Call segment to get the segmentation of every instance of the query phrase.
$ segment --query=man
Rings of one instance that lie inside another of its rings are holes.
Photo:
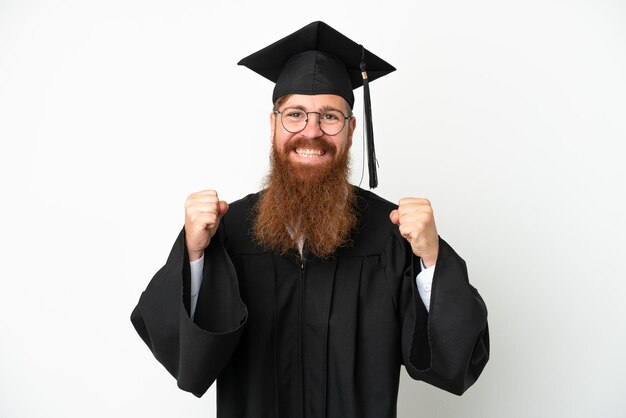
[[[464,261],[438,236],[430,203],[425,199],[405,198],[397,206],[348,183],[348,157],[356,122],[352,114],[353,88],[392,71],[393,67],[321,22],[315,22],[240,62],[276,82],[270,119],[272,144],[271,167],[264,190],[228,205],[212,189],[194,193],[187,198],[185,225],[164,267],[153,277],[132,315],[132,322],[157,359],[176,377],[179,387],[200,397],[217,378],[218,417],[395,417],[400,367],[403,363],[411,376],[460,395],[477,379],[487,361],[489,348],[485,304],[469,282]]]

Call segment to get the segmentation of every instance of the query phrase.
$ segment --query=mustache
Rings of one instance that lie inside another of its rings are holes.
[[[285,144],[283,152],[288,153],[293,149],[296,148],[319,149],[332,154],[336,154],[337,148],[335,144],[321,137],[314,139],[307,138],[303,137],[297,137]]]

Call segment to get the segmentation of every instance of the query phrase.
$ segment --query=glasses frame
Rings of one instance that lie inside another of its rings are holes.
[[[303,131],[307,127],[309,118],[309,114],[318,114],[318,119],[317,123],[319,128],[325,135],[330,136],[334,136],[339,134],[344,129],[346,125],[346,121],[352,119],[353,115],[347,116],[339,110],[335,109],[330,110],[335,111],[342,115],[344,119],[343,124],[340,130],[333,134],[326,133],[322,127],[321,120],[321,115],[329,111],[321,112],[312,111],[308,112],[302,109],[298,108],[293,108],[287,107],[286,109],[295,109],[299,110],[306,115],[306,119],[303,128],[297,131],[293,131],[288,129],[284,124],[283,119],[283,115],[284,109],[281,111],[275,109],[272,113],[280,115],[281,124],[286,131],[290,133],[298,133]]]

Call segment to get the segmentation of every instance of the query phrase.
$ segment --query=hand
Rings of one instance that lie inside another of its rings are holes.
[[[212,190],[204,190],[190,195],[187,199],[185,205],[185,237],[190,261],[196,260],[202,257],[205,248],[209,245],[210,241],[217,231],[221,218],[225,215],[228,210],[228,204],[224,201],[220,201],[216,191]]]
[[[404,198],[399,201],[398,210],[393,210],[390,214],[390,218],[393,224],[399,225],[400,234],[410,243],[413,253],[417,256],[421,258],[425,266],[429,267],[435,264],[437,259],[439,242],[438,235],[434,220],[433,211],[430,203],[427,199],[413,198]]]

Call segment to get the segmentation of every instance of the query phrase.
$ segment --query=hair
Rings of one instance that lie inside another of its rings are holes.
[[[273,111],[277,111],[284,102],[288,100],[292,95],[293,94],[286,94],[276,99],[273,106]]]

